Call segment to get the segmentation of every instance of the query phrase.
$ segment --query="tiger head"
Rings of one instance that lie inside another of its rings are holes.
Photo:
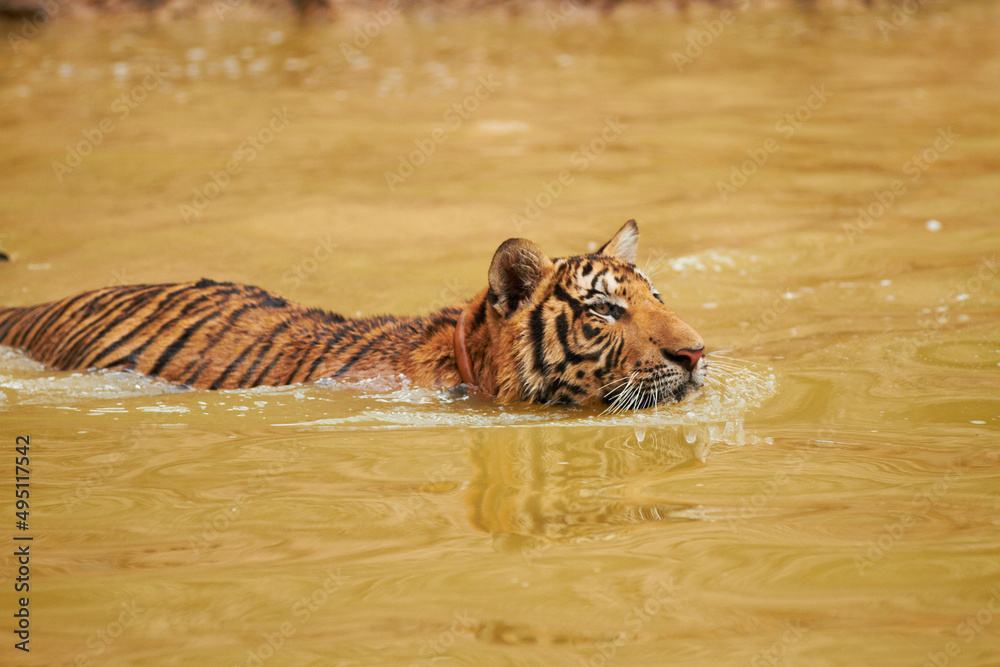
[[[596,253],[550,260],[536,244],[524,239],[509,239],[497,249],[489,271],[488,302],[497,315],[493,319],[505,349],[511,351],[512,377],[505,389],[519,399],[539,403],[565,403],[602,407],[613,412],[677,403],[703,385],[706,372],[703,339],[663,303],[652,283],[635,265],[639,228],[630,220]]]

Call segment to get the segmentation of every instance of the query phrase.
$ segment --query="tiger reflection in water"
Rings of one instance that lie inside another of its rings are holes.
[[[476,473],[467,488],[466,501],[474,527],[493,535],[496,550],[517,552],[536,550],[559,541],[603,538],[647,525],[690,520],[691,505],[667,499],[650,491],[672,473],[705,460],[708,454],[707,426],[660,425],[641,436],[633,427],[531,427],[502,429],[502,440],[495,429],[474,430],[469,453]]]

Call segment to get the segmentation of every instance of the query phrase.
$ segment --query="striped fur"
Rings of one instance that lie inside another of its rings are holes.
[[[489,286],[472,298],[422,318],[382,316],[356,320],[295,304],[257,287],[206,280],[177,284],[110,287],[31,307],[0,308],[0,343],[24,350],[34,358],[57,369],[125,369],[200,389],[227,389],[308,382],[323,378],[402,374],[419,386],[455,387],[463,382],[456,358],[467,353],[476,386],[501,401],[525,400],[540,403],[571,403],[631,410],[679,400],[701,385],[705,370],[701,355],[703,343],[695,332],[662,304],[648,279],[633,265],[638,232],[631,220],[598,253],[551,260],[531,241],[511,238],[498,249],[489,271]],[[464,322],[464,350],[456,350],[455,327]]]

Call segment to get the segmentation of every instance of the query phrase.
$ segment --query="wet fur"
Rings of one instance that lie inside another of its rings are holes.
[[[478,389],[504,402],[571,403],[630,409],[678,401],[701,385],[705,363],[699,361],[703,343],[696,333],[660,302],[649,280],[633,265],[638,232],[631,220],[597,253],[551,260],[531,241],[512,238],[499,247],[489,270],[489,285],[474,297],[421,318],[382,316],[355,320],[293,303],[258,287],[207,280],[177,284],[120,286],[96,290],[33,307],[0,308],[0,343],[24,350],[34,358],[56,369],[127,369],[198,389],[226,389],[307,382],[323,378],[402,374],[419,386],[455,387],[463,382],[456,361],[455,328],[464,312],[466,348]],[[607,301],[618,317],[611,321],[593,311],[597,301]]]

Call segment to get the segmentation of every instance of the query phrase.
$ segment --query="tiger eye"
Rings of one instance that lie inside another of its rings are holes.
[[[591,308],[596,314],[603,316],[607,316],[611,311],[611,305],[606,302],[599,302],[592,305]]]

